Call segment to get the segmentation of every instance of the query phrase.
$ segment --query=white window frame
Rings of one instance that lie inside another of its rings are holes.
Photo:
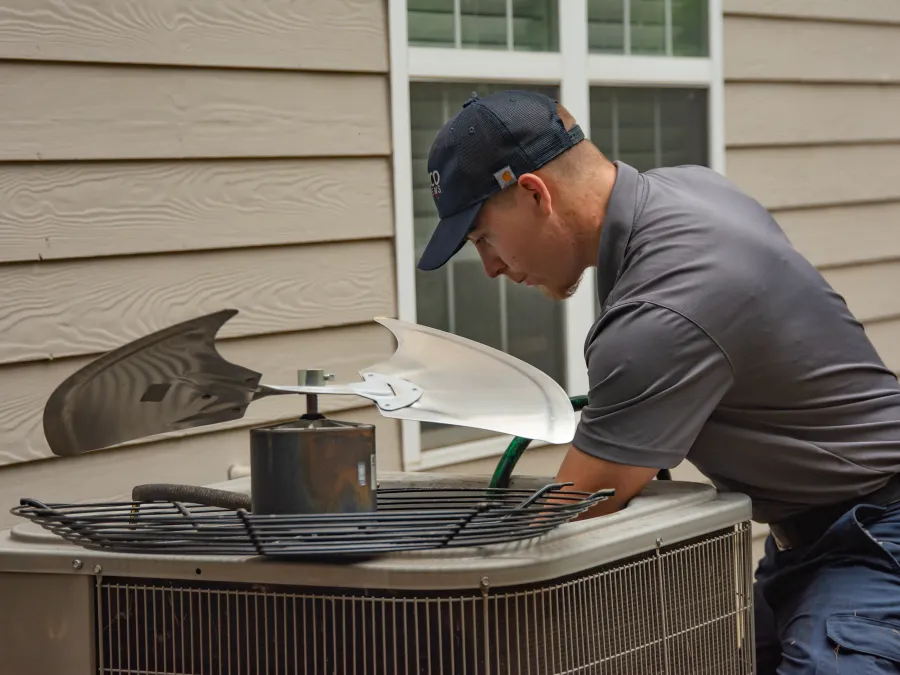
[[[408,46],[407,0],[389,0],[390,74],[393,150],[393,182],[398,319],[417,322],[416,298],[409,82],[418,81],[464,82],[493,81],[540,85],[559,85],[561,99],[590,137],[589,95],[591,85],[691,86],[708,88],[708,131],[710,167],[725,174],[723,55],[722,37],[723,23],[722,0],[708,0],[709,30],[709,54],[707,58],[605,54],[588,53],[587,0],[559,0],[560,53],[509,52],[493,50],[417,47]],[[501,454],[512,437],[504,436],[422,451],[419,422],[402,421],[402,455],[403,471],[429,470]],[[568,395],[585,394],[589,385],[583,359],[583,339],[594,322],[595,275],[588,273],[574,296],[564,301]],[[671,51],[671,34],[667,35],[667,46]],[[531,447],[544,445],[535,441]]]

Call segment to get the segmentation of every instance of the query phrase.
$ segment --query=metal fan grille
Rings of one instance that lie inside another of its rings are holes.
[[[33,520],[51,532],[86,548],[124,553],[344,557],[461,546],[475,546],[509,542],[541,535],[572,519],[614,493],[606,489],[591,494],[564,490],[563,484],[550,484],[538,490],[455,488],[406,488],[378,489],[376,511],[369,513],[297,515],[252,515],[246,511],[177,502],[125,502],[82,504],[46,504],[27,498],[12,513]]]
[[[488,584],[472,592],[422,593],[267,587],[151,580],[101,579],[97,594],[100,673],[108,675],[175,675],[275,673],[288,675],[445,674],[501,674],[536,675],[594,673],[613,675],[750,675],[753,671],[751,544],[749,522],[669,548],[658,548],[635,558],[544,585],[494,591]]]

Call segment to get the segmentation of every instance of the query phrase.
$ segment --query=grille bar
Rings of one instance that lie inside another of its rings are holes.
[[[182,675],[274,673],[288,675],[427,674],[618,675],[748,675],[753,672],[751,545],[749,522],[673,547],[660,547],[635,558],[542,585],[493,590],[486,579],[482,587],[467,593],[364,591],[247,586],[218,583],[109,578],[98,580],[97,622],[102,675]]]

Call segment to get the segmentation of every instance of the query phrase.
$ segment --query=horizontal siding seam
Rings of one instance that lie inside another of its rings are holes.
[[[818,270],[823,271],[846,269],[850,268],[855,269],[859,269],[887,263],[900,263],[900,255],[889,255],[880,257],[862,258],[837,262],[823,263],[816,266]],[[885,320],[888,320],[882,316],[867,322],[868,323]]]
[[[806,211],[811,211],[822,210],[832,208],[841,208],[873,206],[895,204],[900,204],[900,197],[888,197],[890,198],[878,199],[849,200],[837,202],[824,202],[813,204],[805,204],[790,206],[776,207],[768,210],[773,214]]]
[[[825,86],[830,85],[845,86],[858,85],[871,87],[876,86],[890,87],[900,85],[900,77],[843,79],[835,78],[825,79],[819,76],[799,77],[785,77],[771,76],[767,77],[730,75],[726,73],[724,77],[724,82],[726,86],[730,83],[741,84],[765,84],[788,85],[792,84],[809,85],[820,85]]]
[[[389,75],[390,70],[388,66],[375,68],[354,68],[350,69],[300,66],[250,65],[207,64],[142,61],[116,61],[93,59],[67,59],[32,57],[0,57],[0,66],[7,64],[18,64],[30,66],[41,65],[76,68],[82,66],[101,67],[105,68],[169,70],[181,72],[186,71],[216,71],[266,73],[291,73],[320,74],[330,76],[338,76],[342,75],[355,76],[363,75],[376,77]]]
[[[722,14],[726,19],[730,17],[757,19],[769,21],[776,21],[800,23],[844,24],[857,26],[890,27],[896,26],[900,28],[900,20],[885,19],[881,20],[847,17],[833,17],[822,15],[808,15],[769,13],[755,10],[725,9]]]
[[[895,314],[889,314],[866,320],[867,321],[862,322],[866,327],[884,324],[894,322],[900,320],[900,312]],[[899,372],[895,374],[900,374]]]
[[[372,159],[383,160],[391,157],[392,150],[382,153],[297,155],[281,154],[271,156],[263,155],[219,155],[203,156],[199,155],[164,157],[61,158],[45,159],[0,159],[0,169],[20,167],[76,167],[86,165],[105,165],[109,166],[142,164],[151,165],[232,163],[264,163],[319,162],[335,160],[361,160]]]
[[[362,153],[352,152],[328,154],[323,153],[304,155],[282,154],[204,155],[176,156],[150,156],[88,157],[82,158],[76,157],[47,159],[33,158],[12,159],[8,158],[0,159],[0,170],[7,168],[38,166],[74,166],[94,164],[161,164],[184,163],[241,162],[306,161],[327,160],[384,159],[392,157],[392,149],[390,145],[382,152],[366,152]]]
[[[376,243],[393,243],[396,234],[376,234],[371,236],[357,235],[336,239],[325,239],[288,243],[277,243],[242,244],[238,246],[228,246],[201,248],[197,247],[159,251],[141,251],[126,253],[97,254],[89,256],[76,256],[44,257],[39,255],[37,259],[19,260],[0,260],[0,268],[29,267],[37,264],[47,266],[58,264],[84,263],[95,262],[101,263],[125,258],[143,259],[157,257],[173,258],[182,255],[210,255],[240,251],[248,251],[274,249],[293,249],[317,247],[335,247],[343,244]]]
[[[726,150],[767,150],[794,149],[830,147],[839,147],[856,146],[860,147],[877,146],[887,146],[900,145],[900,135],[896,138],[874,139],[840,139],[816,141],[792,141],[760,143],[756,142],[726,142]]]

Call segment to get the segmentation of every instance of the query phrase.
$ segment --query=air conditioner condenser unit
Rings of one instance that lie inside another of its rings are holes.
[[[251,555],[127,554],[82,548],[29,521],[0,534],[1,651],[6,672],[17,675],[203,675],[215,673],[309,675],[378,674],[514,674],[559,675],[579,673],[696,675],[749,674],[754,672],[750,503],[744,495],[720,493],[707,484],[655,480],[624,511],[608,516],[564,524],[538,537],[514,542],[376,555],[358,562],[295,561]],[[381,488],[455,489],[486,486],[490,477],[400,473],[380,476]],[[536,490],[548,485],[549,478],[514,476],[510,489]],[[249,494],[250,479],[244,478],[208,487]]]

